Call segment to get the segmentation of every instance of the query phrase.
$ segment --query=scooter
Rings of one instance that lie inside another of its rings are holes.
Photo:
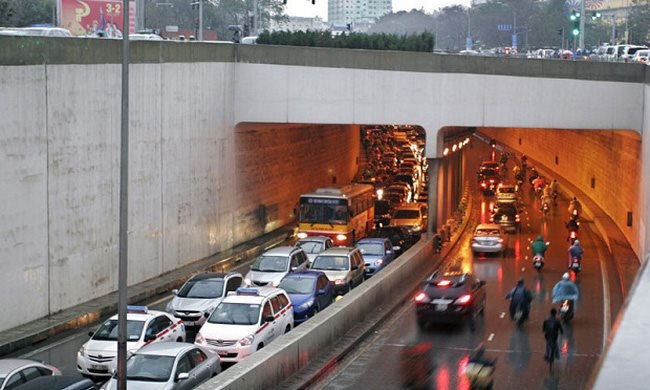
[[[560,312],[560,318],[562,322],[567,323],[572,320],[574,314],[573,309],[573,301],[569,300],[563,300],[561,304],[559,312]]]
[[[538,271],[539,271],[543,268],[544,264],[544,257],[540,254],[536,254],[533,258],[532,260],[534,268]]]
[[[569,268],[577,274],[577,273],[581,271],[581,259],[577,257],[572,257],[571,260]]]
[[[544,215],[548,215],[549,211],[550,211],[550,207],[548,203],[549,202],[544,202],[542,206],[542,211]]]
[[[569,232],[569,236],[568,236],[567,240],[570,244],[571,245],[575,244],[574,243],[577,238],[577,231],[575,230],[570,230]]]

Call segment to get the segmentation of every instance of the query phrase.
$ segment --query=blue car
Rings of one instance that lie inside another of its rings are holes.
[[[332,303],[334,299],[334,288],[324,272],[312,270],[303,270],[287,274],[280,282],[278,287],[284,289],[288,295],[293,307],[294,320],[294,324],[297,325],[312,317],[318,312],[324,309]]]
[[[376,238],[363,238],[357,242],[356,247],[360,249],[365,263],[365,277],[368,278],[372,276],[388,265],[396,257],[396,253],[389,238],[378,237]]]

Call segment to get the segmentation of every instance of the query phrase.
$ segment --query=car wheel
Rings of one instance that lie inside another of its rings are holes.
[[[264,346],[263,342],[262,344],[261,342],[257,347],[258,352],[260,350],[264,347]]]
[[[285,333],[284,331],[285,334],[289,332],[291,329],[291,325],[287,325],[285,329]]]
[[[182,337],[179,337],[175,340],[178,342],[184,342],[184,341]]]

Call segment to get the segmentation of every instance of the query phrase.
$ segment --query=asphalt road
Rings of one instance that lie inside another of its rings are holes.
[[[369,388],[386,389],[403,387],[403,380],[419,373],[418,367],[433,367],[431,374],[420,376],[426,380],[423,388],[448,389],[469,389],[469,384],[463,372],[470,353],[479,343],[483,343],[488,357],[497,359],[494,389],[583,389],[603,349],[605,328],[609,328],[609,303],[604,291],[603,275],[598,255],[605,247],[591,229],[589,221],[583,221],[579,238],[585,250],[583,269],[576,281],[581,291],[581,299],[576,305],[576,314],[572,323],[566,327],[560,343],[561,358],[551,375],[543,358],[545,342],[541,327],[552,306],[550,291],[566,270],[568,245],[564,223],[568,218],[568,199],[560,199],[548,218],[543,219],[535,199],[529,191],[530,186],[525,183],[523,191],[524,208],[521,233],[509,235],[509,250],[507,256],[473,256],[470,249],[471,230],[463,237],[457,253],[448,257],[449,261],[471,270],[486,283],[488,297],[486,313],[474,332],[467,326],[430,326],[423,330],[418,328],[412,303],[401,308],[378,329],[374,336],[365,341],[341,364],[336,372],[325,377],[314,388],[337,389]],[[512,323],[508,315],[508,302],[503,298],[519,277],[523,277],[526,285],[534,294],[530,318],[521,331]],[[539,272],[532,267],[530,244],[541,232],[550,245],[543,270]],[[473,225],[488,221],[490,204],[495,199],[475,192]],[[410,352],[414,346],[430,346],[429,350],[417,358]]]

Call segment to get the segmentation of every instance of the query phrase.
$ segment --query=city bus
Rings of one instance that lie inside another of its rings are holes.
[[[301,195],[299,202],[298,229],[298,238],[304,238],[308,236],[326,236],[332,238],[336,246],[352,246],[358,240],[366,236],[373,227],[374,223],[374,187],[369,184],[354,183],[334,188],[320,188],[314,192]]]

